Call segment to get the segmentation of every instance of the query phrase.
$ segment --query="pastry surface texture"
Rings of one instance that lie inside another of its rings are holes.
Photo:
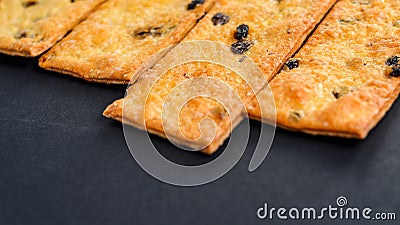
[[[271,81],[270,86],[275,99],[277,125],[285,128],[310,133],[364,139],[369,132],[382,118],[398,96],[400,89],[400,13],[400,2],[396,0],[379,1],[375,0],[341,0],[334,7],[312,35],[307,42],[294,57],[298,62],[298,68],[291,69],[286,68]],[[260,119],[260,112],[255,101],[248,107],[251,118]],[[267,93],[260,92],[264,100],[271,98]],[[264,109],[263,115],[268,117],[269,113],[268,109]]]
[[[336,1],[330,0],[320,1],[304,0],[272,1],[220,0],[184,39],[183,43],[203,40],[217,42],[230,46],[231,52],[244,66],[248,59],[253,60],[260,69],[263,79],[251,90],[241,76],[223,66],[205,62],[188,63],[174,68],[161,75],[148,97],[143,94],[143,90],[155,76],[151,70],[144,72],[135,84],[131,86],[125,99],[116,101],[105,110],[104,115],[124,122],[143,129],[142,122],[146,123],[146,130],[164,136],[171,136],[180,131],[186,137],[193,140],[199,137],[201,133],[198,127],[203,118],[210,118],[214,121],[216,129],[215,137],[212,142],[203,152],[211,154],[216,151],[229,135],[236,124],[241,121],[244,110],[238,108],[228,115],[227,111],[218,102],[204,98],[196,98],[188,102],[179,114],[180,127],[172,126],[172,130],[165,130],[162,112],[164,101],[172,90],[180,84],[190,79],[203,77],[214,78],[221,81],[230,87],[238,94],[245,106],[255,96],[255,92],[259,92],[279,70],[283,64],[302,44],[308,35]],[[193,83],[193,89],[201,89],[200,84]],[[211,130],[212,126],[204,125],[204,130]],[[180,144],[191,146],[190,140]],[[214,87],[204,85],[203,89],[211,89]],[[142,109],[141,104],[145,104],[145,113]],[[226,58],[231,57],[227,53]],[[225,97],[229,100],[229,95]]]
[[[55,71],[92,81],[107,83],[128,84],[132,76],[142,63],[148,60],[150,56],[167,47],[180,42],[196,23],[213,4],[215,0],[208,0],[192,9],[188,10],[189,0],[160,0],[154,1],[132,0],[109,0],[87,19],[78,26],[65,38],[48,52],[40,58],[40,66],[46,69]]]
[[[79,0],[75,1],[67,0],[0,0],[0,53],[19,56],[32,57],[39,55],[51,47],[82,20],[86,18],[97,6],[106,0]]]

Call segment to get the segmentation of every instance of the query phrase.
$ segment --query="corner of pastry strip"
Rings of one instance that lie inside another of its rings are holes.
[[[123,104],[123,99],[119,99],[121,100],[117,100],[111,104],[104,110],[103,115],[104,116],[108,118],[110,118],[116,120],[120,122],[122,122],[122,118]]]
[[[0,3],[0,23],[2,28],[0,31],[0,53],[17,56],[32,57],[38,56],[47,50],[52,46],[81,21],[87,17],[91,12],[95,10],[98,5],[106,0],[70,1],[34,0],[33,1],[19,0],[2,0]]]
[[[284,70],[271,81],[270,86],[275,98],[277,110],[277,124],[288,129],[319,135],[337,136],[350,138],[365,139],[368,134],[381,120],[399,95],[400,87],[400,37],[400,28],[394,24],[398,19],[399,4],[395,0],[382,1],[369,1],[365,3],[349,0],[340,0],[334,7],[300,51],[290,60],[286,64]],[[253,118],[259,118],[259,112],[253,110],[249,115]],[[263,114],[268,115],[268,109]]]
[[[206,0],[195,4],[188,0],[156,1],[124,0],[109,0],[86,20],[78,26],[64,39],[56,45],[48,52],[40,58],[39,64],[42,68],[70,75],[90,81],[106,83],[128,84],[136,70],[154,54],[181,41],[197,22],[212,6],[216,0]]]

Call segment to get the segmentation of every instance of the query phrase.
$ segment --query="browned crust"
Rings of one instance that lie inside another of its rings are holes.
[[[61,68],[62,66],[60,65],[65,65],[65,63],[61,63],[53,62],[54,65],[55,63],[55,67],[47,67],[46,70],[47,70],[60,73],[61,74],[69,75],[80,79],[85,79],[86,81],[93,82],[103,83],[110,84],[126,84],[129,83],[123,80],[115,80],[107,78],[97,78],[83,77],[77,72],[73,71],[69,71],[67,68],[63,69]],[[58,63],[58,68],[57,66]]]
[[[163,138],[167,138],[164,132],[157,129],[153,129],[150,127],[145,128],[139,123],[133,120],[131,120],[127,116],[123,121],[123,111],[124,99],[120,99],[111,104],[104,110],[103,115],[108,118],[113,119],[120,122],[124,122],[126,124],[141,130],[144,130],[152,134],[158,135]],[[202,153],[209,154],[213,154],[218,147],[222,145],[224,141],[230,134],[230,132],[224,132],[217,134],[220,135],[215,138],[219,142],[214,142],[201,151]],[[179,143],[184,144],[189,147],[192,147],[190,142],[181,143],[183,142],[177,138],[173,136],[168,137]],[[241,119],[237,118],[233,123],[233,127],[236,127],[241,120]],[[221,129],[225,130],[230,129],[230,127],[224,127]]]
[[[363,120],[355,121],[354,124],[355,128],[349,127],[341,127],[337,126],[325,127],[322,124],[324,121],[315,122],[318,124],[312,123],[304,123],[295,125],[286,118],[282,116],[278,117],[276,121],[276,126],[283,128],[287,130],[296,131],[318,136],[333,136],[347,138],[361,139],[365,139],[370,131],[377,125],[391,107],[394,102],[398,97],[400,90],[400,85],[398,85],[395,91],[392,92],[390,97],[384,99],[381,103],[382,105],[378,112],[371,117]],[[248,109],[248,117],[255,120],[261,120],[261,115],[259,109],[253,108]],[[265,110],[263,113],[264,116],[263,121],[269,121],[266,123],[270,123],[270,117],[271,112]],[[331,120],[339,120],[342,119],[338,116],[332,116]],[[253,103],[255,108],[256,103]],[[363,109],[358,109],[361,111]]]
[[[35,26],[40,27],[37,35],[42,37],[41,41],[34,38],[27,38],[17,39],[11,36],[2,36],[0,33],[0,53],[6,54],[14,56],[33,57],[40,55],[51,47],[69,31],[96,9],[98,5],[106,0],[91,0],[87,1],[79,1],[61,10],[44,21],[41,21]],[[18,13],[12,16],[19,16]],[[12,9],[6,9],[11,11]]]
[[[111,104],[104,110],[103,115],[104,116],[108,118],[116,120],[120,122],[122,122],[123,104],[123,99],[119,99],[121,100],[117,100]]]
[[[87,81],[112,84],[128,84],[135,72],[140,67],[141,63],[131,65],[121,62],[118,56],[110,55],[106,57],[95,57],[92,63],[83,62],[79,59],[74,59],[59,57],[52,58],[52,53],[57,51],[50,50],[47,54],[43,55],[39,60],[39,66],[45,69],[69,75],[86,80]],[[160,50],[169,46],[177,43],[180,38],[185,36],[195,24],[195,20],[189,19],[190,23],[182,23],[171,36],[171,38],[157,47]],[[114,68],[123,66],[120,70],[115,70]],[[96,73],[92,72],[95,67],[98,72]],[[69,40],[67,37],[65,41]]]
[[[124,27],[124,24],[129,22],[126,18],[129,18],[131,24],[138,26],[135,22],[135,17],[133,13],[131,17],[126,16],[134,12],[127,12],[126,11],[125,20],[119,21],[119,17],[113,20],[118,28],[108,27],[104,24],[94,26],[106,17],[111,12],[118,9],[123,15],[125,8],[143,1],[131,2],[124,0],[110,0],[84,22],[78,26],[64,39],[47,53],[39,59],[39,64],[42,68],[70,75],[90,81],[105,83],[122,84],[128,84],[139,67],[154,54],[161,50],[177,43],[182,40],[209,8],[214,4],[215,0],[207,0],[205,4],[191,11],[177,9],[171,12],[175,16],[172,22],[175,27],[172,33],[158,37],[143,43],[147,43],[142,46],[139,54],[130,54],[136,49],[130,49],[136,44],[140,44],[142,40],[137,41],[132,37],[126,37],[134,28]],[[170,22],[168,18],[157,19],[158,21],[154,22],[155,18],[145,18],[145,24],[141,27],[162,25]],[[111,43],[109,48],[115,48],[121,50],[128,49],[128,52],[116,53],[108,53],[102,49],[109,40]],[[92,45],[93,52],[83,53],[78,56],[68,52],[71,47],[76,52],[84,50],[88,45]],[[121,33],[111,37],[116,39],[117,41],[96,36],[109,32],[119,32]],[[151,13],[147,11],[146,15],[151,15],[159,13],[165,13],[171,10],[164,5],[165,9],[160,8],[158,12]],[[185,1],[172,1],[164,4],[182,4],[186,6]],[[93,39],[87,43],[81,43],[88,36]],[[68,42],[75,42],[75,45],[64,47]],[[138,12],[141,10],[146,11],[155,9],[137,8]],[[120,29],[110,31],[105,29]],[[140,20],[137,23],[144,22]]]
[[[290,71],[284,70],[271,81],[270,86],[275,98],[277,114],[277,125],[287,129],[318,135],[323,135],[362,139],[366,138],[371,129],[373,129],[384,116],[399,95],[400,89],[400,79],[388,76],[385,62],[388,57],[400,54],[400,30],[392,25],[400,8],[394,1],[380,2],[371,0],[371,5],[359,5],[356,1],[340,0],[304,46],[295,57],[300,59],[300,67]],[[251,118],[260,119],[260,111],[255,108],[257,104],[253,101],[249,110]],[[268,118],[271,112],[263,110],[263,117]],[[336,100],[333,93],[338,90],[341,96]],[[294,112],[298,113],[298,119],[293,119],[290,114]],[[381,37],[373,37],[369,33],[379,33]],[[269,97],[261,92],[261,96]],[[379,16],[385,14],[384,18]]]

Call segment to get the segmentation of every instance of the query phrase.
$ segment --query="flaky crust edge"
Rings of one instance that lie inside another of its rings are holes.
[[[125,124],[161,137],[166,139],[166,135],[164,133],[157,130],[156,129],[146,128],[139,124],[127,119],[123,119],[123,111],[124,99],[117,100],[106,108],[103,113],[103,116],[120,122]],[[216,152],[221,145],[223,145],[224,141],[228,138],[231,132],[218,132],[219,136],[216,136],[211,144],[201,151],[202,153],[210,155]],[[169,136],[169,138],[172,138],[175,143],[181,144],[190,148],[194,148],[190,142],[183,142],[182,140],[172,137],[174,136]],[[237,126],[243,118],[239,116],[232,124],[232,129]],[[230,126],[223,126],[220,130],[226,130],[231,129]]]
[[[298,126],[294,126],[294,124],[290,122],[288,118],[286,117],[277,118],[277,126],[289,130],[294,131],[301,132],[313,135],[318,135],[331,136],[355,139],[365,139],[373,128],[375,127],[386,114],[391,107],[399,96],[400,88],[400,82],[387,98],[380,96],[374,100],[378,100],[381,105],[377,113],[374,114],[372,118],[370,117],[363,117],[352,124],[350,124],[346,127],[324,127],[320,125],[323,123],[311,124],[307,125],[307,122],[303,123]],[[252,110],[252,114],[249,118],[260,121],[261,115],[258,110]],[[347,106],[351,106],[350,101],[360,99],[355,96],[348,96],[347,105],[346,102],[341,103]],[[340,117],[333,114],[329,114],[330,120],[340,120]],[[363,108],[358,110],[362,112]]]

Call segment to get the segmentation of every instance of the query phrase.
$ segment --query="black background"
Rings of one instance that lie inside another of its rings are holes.
[[[123,97],[125,86],[96,84],[40,69],[37,65],[37,59],[27,59],[0,55],[0,203],[0,225],[19,224],[233,224],[380,224],[376,222],[328,220],[320,221],[301,221],[257,220],[256,210],[266,202],[272,207],[324,207],[330,204],[335,205],[337,197],[343,195],[347,197],[350,206],[370,207],[377,211],[391,211],[400,216],[400,102],[396,103],[381,122],[364,141],[312,136],[278,129],[274,143],[266,161],[252,174],[247,169],[252,152],[248,150],[236,167],[222,178],[212,183],[197,187],[177,187],[162,183],[148,175],[133,160],[125,143],[121,124],[102,117],[102,110],[115,99]],[[209,160],[205,155],[176,151],[167,141],[155,137],[154,141],[172,158],[178,161],[189,162]],[[258,124],[253,122],[252,132],[257,133]],[[381,224],[396,224],[396,221],[385,221]]]

